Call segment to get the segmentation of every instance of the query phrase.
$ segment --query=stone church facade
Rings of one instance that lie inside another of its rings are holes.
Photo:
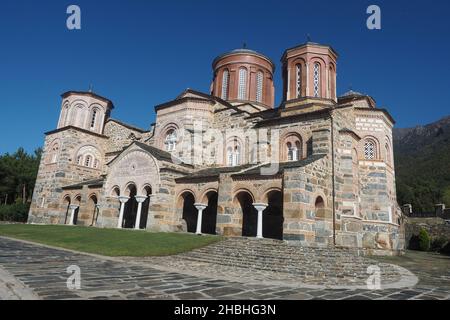
[[[43,157],[40,166],[29,216],[29,223],[72,224],[105,228],[145,229],[153,231],[182,232],[279,239],[298,244],[314,246],[337,246],[365,249],[372,253],[401,251],[404,247],[404,230],[401,211],[396,200],[395,175],[392,140],[393,119],[387,110],[378,108],[370,96],[351,91],[340,97],[336,93],[336,71],[338,55],[332,47],[309,42],[286,50],[282,56],[283,96],[281,105],[275,109],[274,64],[269,58],[252,50],[238,49],[217,57],[213,63],[213,80],[209,94],[188,89],[173,100],[155,107],[156,120],[149,130],[144,130],[111,118],[114,106],[111,101],[92,92],[68,92],[62,95],[61,111],[57,129],[46,133]]]

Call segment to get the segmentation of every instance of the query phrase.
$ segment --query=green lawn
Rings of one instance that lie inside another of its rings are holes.
[[[11,237],[74,250],[108,256],[133,256],[137,257],[150,256],[163,256],[176,254],[196,249],[221,240],[219,236],[198,236],[193,234],[173,233],[153,233],[141,231],[110,229],[102,229],[83,227],[76,227],[56,225],[40,226],[42,225],[18,225],[0,225],[0,236]]]

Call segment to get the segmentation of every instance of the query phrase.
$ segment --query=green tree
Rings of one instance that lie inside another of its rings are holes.
[[[14,154],[7,153],[3,155],[0,155],[0,203],[14,204],[19,198],[23,203],[30,199],[33,191],[42,152],[41,148],[35,150],[34,154],[28,154],[23,148],[19,148]]]

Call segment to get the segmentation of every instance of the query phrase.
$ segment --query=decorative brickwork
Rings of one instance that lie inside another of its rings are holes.
[[[188,89],[172,101],[156,106],[156,121],[148,131],[109,118],[112,102],[92,93],[69,92],[63,95],[61,118],[57,130],[47,133],[44,150],[30,212],[29,223],[77,224],[100,227],[145,229],[159,231],[185,231],[249,237],[263,236],[309,246],[330,246],[364,248],[369,252],[400,251],[404,248],[404,231],[402,214],[396,202],[395,177],[392,143],[393,120],[386,110],[376,108],[374,100],[368,96],[351,92],[337,99],[335,93],[336,54],[330,47],[308,44],[285,51],[285,99],[279,108],[273,109],[272,80],[266,81],[273,73],[271,62],[263,56],[249,51],[224,56],[215,61],[216,74],[212,96]],[[257,69],[247,80],[256,86],[245,101],[233,99],[238,89],[231,58],[237,58],[247,63],[258,63],[264,70],[261,96],[261,77],[257,82]],[[71,118],[71,104],[78,106],[100,106],[94,120],[101,119],[90,129],[82,112]],[[292,79],[292,72],[302,58],[303,67],[298,79]],[[314,79],[311,67],[316,63],[320,63],[320,78]],[[223,68],[228,68],[229,78],[222,82]],[[312,96],[315,79],[320,95]],[[298,95],[293,94],[298,80],[301,85]]]

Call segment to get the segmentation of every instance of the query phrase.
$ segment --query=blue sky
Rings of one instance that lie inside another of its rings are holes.
[[[0,4],[0,109],[0,153],[12,152],[22,145],[29,152],[43,144],[44,132],[55,129],[59,114],[61,93],[71,90],[87,90],[92,82],[95,92],[112,100],[116,106],[113,117],[146,129],[154,120],[154,106],[173,99],[187,87],[208,93],[212,78],[211,63],[218,54],[241,47],[244,41],[248,47],[267,55],[277,64],[276,79],[276,102],[280,102],[282,92],[280,59],[285,49],[304,42],[309,32],[312,41],[332,45],[340,55],[338,62],[338,93],[342,94],[350,88],[373,96],[380,107],[386,107],[396,119],[398,128],[428,123],[450,114],[450,62],[449,22],[450,2],[446,0],[420,1],[395,0],[387,1],[344,0],[304,1],[189,0],[169,1],[119,0],[26,1],[22,0],[2,0]],[[82,12],[82,31],[69,31],[66,27],[66,8],[73,3],[79,5]],[[382,30],[373,31],[366,29],[366,10],[369,4],[378,4],[382,11]]]

